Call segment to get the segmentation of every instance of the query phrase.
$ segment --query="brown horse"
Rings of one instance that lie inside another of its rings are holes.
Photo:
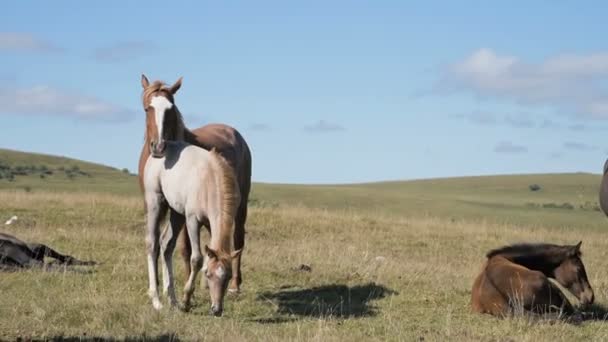
[[[163,157],[166,141],[184,141],[207,150],[215,149],[228,163],[235,172],[240,193],[240,201],[236,215],[234,234],[234,250],[243,250],[245,242],[245,225],[247,217],[247,207],[251,184],[251,155],[249,147],[240,133],[233,128],[222,124],[210,124],[191,131],[184,125],[181,114],[174,101],[174,96],[181,86],[182,78],[178,79],[171,87],[160,81],[151,82],[142,74],[141,83],[143,90],[143,106],[146,113],[146,124],[145,141],[140,155],[139,166],[139,176],[140,186],[143,192],[143,175],[146,162],[150,156],[157,158]],[[239,292],[242,281],[241,264],[241,253],[233,261],[233,273],[229,284],[228,291],[233,292]],[[187,276],[190,272],[190,259],[192,252],[191,241],[183,229],[179,240]],[[159,250],[157,245],[151,244],[147,247]],[[159,220],[163,219],[167,212],[166,207]]]
[[[481,272],[474,281],[472,292],[472,311],[480,313],[486,313],[502,317],[515,313],[530,312],[539,314],[553,312],[558,312],[570,315],[576,311],[558,287],[549,281],[549,277],[554,279],[578,298],[582,305],[592,304],[594,300],[594,294],[587,278],[585,267],[581,261],[580,242],[576,245],[530,244],[519,244],[504,247],[490,251]]]
[[[603,212],[607,215],[608,215],[608,160],[606,160],[603,170],[603,175],[600,187],[599,196],[599,200],[600,206]]]

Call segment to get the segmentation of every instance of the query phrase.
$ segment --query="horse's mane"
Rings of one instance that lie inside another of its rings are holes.
[[[215,180],[219,187],[219,191],[221,195],[221,226],[220,235],[227,234],[222,241],[226,241],[232,241],[234,227],[234,222],[239,203],[240,203],[240,193],[234,169],[231,166],[221,154],[214,148],[210,152],[210,161],[215,172],[214,173]],[[224,252],[229,252],[230,248],[229,248]],[[232,246],[232,242],[230,242],[230,247]]]
[[[570,246],[562,246],[553,244],[539,243],[522,243],[520,244],[516,244],[505,246],[490,251],[485,255],[488,259],[493,257],[499,255],[511,260],[522,259],[543,259],[552,262],[550,261],[561,263],[568,255]],[[580,252],[578,252],[578,256],[580,257]]]

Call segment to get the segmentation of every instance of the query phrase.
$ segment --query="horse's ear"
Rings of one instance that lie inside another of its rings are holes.
[[[170,87],[170,91],[173,95],[174,94],[180,89],[182,82],[183,77],[181,77]]]
[[[582,243],[582,241],[578,241],[580,242],[575,245],[571,246],[570,250],[570,254],[573,256],[580,256],[581,252],[580,250]]]
[[[206,244],[204,248],[205,250],[205,252],[210,259],[216,259],[218,258],[217,255],[216,251],[215,251],[207,246]]]
[[[149,81],[145,75],[143,74],[142,73],[141,80],[141,84],[144,89],[148,87],[149,85]]]
[[[235,258],[239,256],[242,252],[242,248],[236,251],[233,251],[231,254],[231,258]]]

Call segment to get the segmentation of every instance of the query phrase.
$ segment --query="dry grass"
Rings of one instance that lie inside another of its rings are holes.
[[[2,229],[23,239],[41,242],[77,257],[103,262],[92,273],[27,271],[0,274],[0,337],[10,340],[20,337],[89,336],[120,338],[135,336],[159,340],[257,340],[270,341],[311,340],[315,341],[374,340],[440,341],[449,340],[541,341],[558,340],[608,340],[608,325],[602,321],[586,321],[580,326],[557,322],[519,318],[502,320],[469,312],[470,287],[487,250],[505,244],[522,241],[573,243],[583,239],[584,261],[599,304],[604,304],[608,295],[607,257],[608,241],[604,232],[597,229],[586,229],[584,224],[568,229],[532,224],[497,223],[491,219],[483,220],[323,209],[313,209],[296,205],[282,205],[275,207],[252,207],[250,216],[244,262],[244,294],[228,298],[224,317],[217,319],[207,315],[208,304],[207,294],[197,288],[194,311],[186,313],[169,310],[154,312],[146,295],[147,277],[144,254],[142,202],[138,196],[126,197],[113,195],[0,191],[0,219],[16,214],[22,218],[15,224]],[[184,275],[179,264],[178,283],[183,285]],[[297,268],[303,264],[311,266],[310,272]]]

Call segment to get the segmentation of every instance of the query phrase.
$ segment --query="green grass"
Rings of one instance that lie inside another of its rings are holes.
[[[26,177],[16,181],[33,186],[29,193],[15,184],[0,183],[0,222],[13,215],[20,216],[16,224],[1,229],[27,240],[42,242],[77,257],[102,262],[92,273],[27,271],[0,274],[0,339],[98,336],[110,338],[145,337],[149,339],[283,341],[287,340],[350,341],[391,340],[457,341],[480,340],[507,341],[608,340],[608,325],[602,321],[586,321],[580,327],[553,321],[534,321],[527,318],[501,319],[470,313],[470,288],[488,250],[504,244],[525,241],[572,243],[583,240],[583,259],[599,305],[608,305],[606,217],[591,207],[579,208],[587,202],[597,203],[600,175],[570,174],[480,177],[351,185],[309,186],[254,184],[244,256],[244,291],[240,296],[227,298],[224,318],[208,317],[208,294],[197,288],[194,309],[189,314],[170,310],[154,311],[146,294],[147,284],[143,232],[143,209],[136,178],[101,166],[80,164],[97,177],[79,178],[63,186]],[[546,203],[571,203],[575,209],[543,208]],[[178,286],[184,285],[184,272],[176,257]],[[543,189],[532,193],[527,186],[535,182]],[[106,185],[121,175],[125,180]],[[311,271],[301,270],[301,264],[310,265]]]

